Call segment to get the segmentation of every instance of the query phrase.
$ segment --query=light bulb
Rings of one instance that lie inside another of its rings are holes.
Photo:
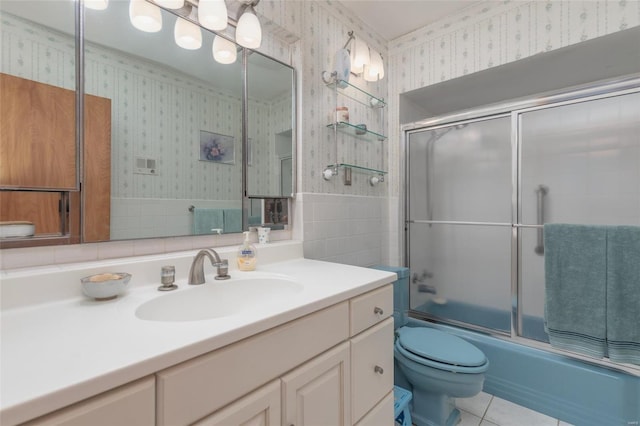
[[[84,2],[84,6],[89,9],[98,10],[105,10],[108,6],[108,0],[85,0]]]
[[[246,48],[255,49],[261,46],[262,32],[259,20],[250,7],[243,14],[238,21],[235,35],[237,43]]]
[[[381,57],[379,53],[373,49],[370,49],[370,56],[371,60],[369,65],[364,67],[364,79],[367,81],[374,82],[379,80],[380,74],[384,72],[382,68],[382,61]]]
[[[133,26],[138,29],[145,32],[157,32],[161,30],[162,26],[162,18],[161,11],[159,7],[144,0],[131,0],[130,3],[129,12],[130,20]]]
[[[370,60],[369,47],[361,40],[355,37],[351,54],[351,71],[357,74],[361,74],[364,70],[364,66],[369,64]]]
[[[224,30],[227,26],[227,8],[224,0],[200,0],[198,8],[199,10],[198,19],[201,25],[206,28],[211,30],[218,31]]]
[[[212,51],[214,59],[219,63],[224,64],[230,64],[235,62],[237,58],[237,49],[236,45],[232,42],[220,36],[216,35],[213,42]]]
[[[174,38],[177,45],[188,50],[198,50],[202,45],[202,34],[199,26],[182,18],[178,17],[174,29]]]
[[[183,7],[184,5],[184,0],[154,0],[154,2],[160,6],[170,9],[179,9]]]

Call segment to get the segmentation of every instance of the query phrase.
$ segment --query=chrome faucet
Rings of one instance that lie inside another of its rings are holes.
[[[228,263],[227,259],[221,260],[217,252],[212,249],[203,249],[198,252],[193,261],[189,273],[188,284],[193,285],[201,284],[205,283],[204,268],[204,260],[206,256],[210,261],[212,266],[217,267],[217,274],[215,277],[216,280],[224,280],[230,278],[228,274]]]

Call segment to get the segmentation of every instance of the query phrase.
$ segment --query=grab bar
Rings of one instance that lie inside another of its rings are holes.
[[[544,223],[544,198],[548,192],[548,187],[541,184],[535,189],[537,200],[537,223],[540,227],[538,228],[537,235],[537,244],[534,250],[536,254],[540,255],[544,255],[543,229],[542,227]]]

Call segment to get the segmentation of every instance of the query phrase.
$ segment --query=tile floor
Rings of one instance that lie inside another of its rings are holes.
[[[458,426],[570,426],[569,424],[559,420],[540,413],[489,394],[482,392],[476,396],[471,398],[460,398],[456,399],[456,405],[461,411],[462,419]]]

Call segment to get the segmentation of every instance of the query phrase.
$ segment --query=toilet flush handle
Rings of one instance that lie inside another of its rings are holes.
[[[374,372],[378,374],[382,375],[384,372],[383,368],[377,365],[374,368]]]
[[[383,315],[384,312],[383,309],[382,309],[378,307],[374,307],[374,314],[379,315]]]

